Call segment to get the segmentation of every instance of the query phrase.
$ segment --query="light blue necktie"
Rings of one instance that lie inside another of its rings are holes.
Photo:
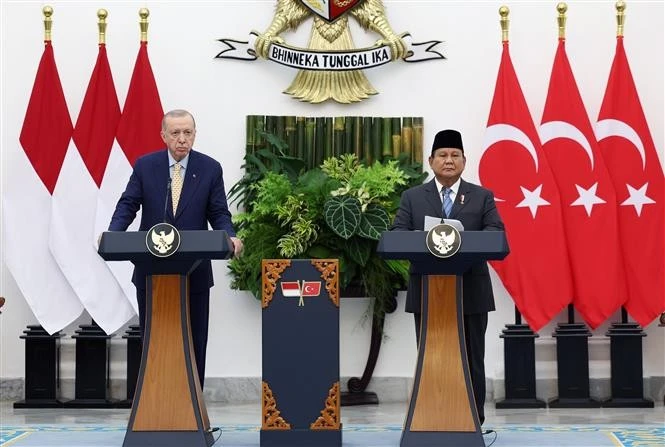
[[[445,218],[449,217],[450,213],[452,209],[453,203],[450,197],[450,192],[451,194],[452,190],[453,189],[444,187],[442,190],[443,200],[443,210]]]

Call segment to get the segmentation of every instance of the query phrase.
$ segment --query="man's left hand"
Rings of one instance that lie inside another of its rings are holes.
[[[238,257],[241,253],[244,247],[242,240],[236,237],[232,237],[230,238],[233,243],[234,247],[234,257]]]

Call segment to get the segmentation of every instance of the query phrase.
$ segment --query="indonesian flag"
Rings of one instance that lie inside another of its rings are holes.
[[[510,58],[507,40],[503,45],[503,52],[487,126],[479,170],[480,182],[494,192],[500,214],[505,224],[510,253],[503,261],[491,263],[520,311],[534,331],[539,330],[572,301],[572,282],[563,229],[559,193],[543,150]]]
[[[5,261],[20,290],[38,321],[49,334],[55,333],[74,321],[83,312],[83,307],[49,250],[48,243],[51,208],[51,199],[72,134],[72,125],[57,69],[51,42],[47,40],[36,76],[19,139],[25,156],[16,156],[17,161],[7,172],[3,220],[4,241],[6,249]]]
[[[300,288],[299,281],[290,281],[288,282],[281,282],[281,287],[282,293],[284,297],[300,297]]]
[[[65,158],[61,174],[56,185],[53,196],[49,245],[52,253],[69,282],[90,315],[107,334],[113,333],[122,327],[134,314],[133,308],[125,296],[120,286],[102,258],[97,254],[96,246],[90,242],[98,237],[94,232],[95,211],[99,192],[98,187],[102,180],[120,116],[120,110],[104,43],[100,44],[98,56],[75,127],[73,138],[76,147],[70,147]]]
[[[284,297],[315,297],[320,295],[321,285],[321,281],[302,281],[302,288],[299,281],[282,281],[280,286]]]
[[[94,227],[95,236],[107,230],[117,202],[126,186],[132,171],[133,164],[139,156],[163,148],[164,144],[160,137],[161,122],[163,115],[163,110],[147,51],[147,42],[141,42],[140,47],[116,134],[118,144],[113,144],[99,190]],[[133,266],[128,260],[124,262],[109,262],[108,266],[123,289],[124,293],[138,315],[136,290],[131,281]],[[140,211],[134,222],[127,230],[137,231],[140,220]]]
[[[560,39],[554,62],[540,132],[544,153],[550,165],[561,196],[564,228],[573,276],[574,290],[573,304],[593,330],[619,309],[626,299],[625,276],[622,259],[620,253],[616,197],[613,185],[598,146],[566,54],[564,39]]]
[[[620,237],[628,290],[628,299],[625,305],[627,311],[644,328],[657,317],[665,308],[665,197],[664,176],[632,76],[623,43],[623,36],[618,36],[616,52],[596,127],[596,136],[617,194]]]

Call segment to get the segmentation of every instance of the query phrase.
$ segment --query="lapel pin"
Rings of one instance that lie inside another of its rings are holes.
[[[465,198],[463,194],[461,195],[460,196],[460,205],[463,205],[464,203]]]
[[[192,174],[192,177],[195,178],[196,178],[196,174]]]

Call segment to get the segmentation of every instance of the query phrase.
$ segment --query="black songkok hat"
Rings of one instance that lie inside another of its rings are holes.
[[[455,148],[459,149],[464,153],[461,134],[457,130],[446,129],[438,132],[435,137],[432,147],[431,154],[436,150],[440,148]]]

